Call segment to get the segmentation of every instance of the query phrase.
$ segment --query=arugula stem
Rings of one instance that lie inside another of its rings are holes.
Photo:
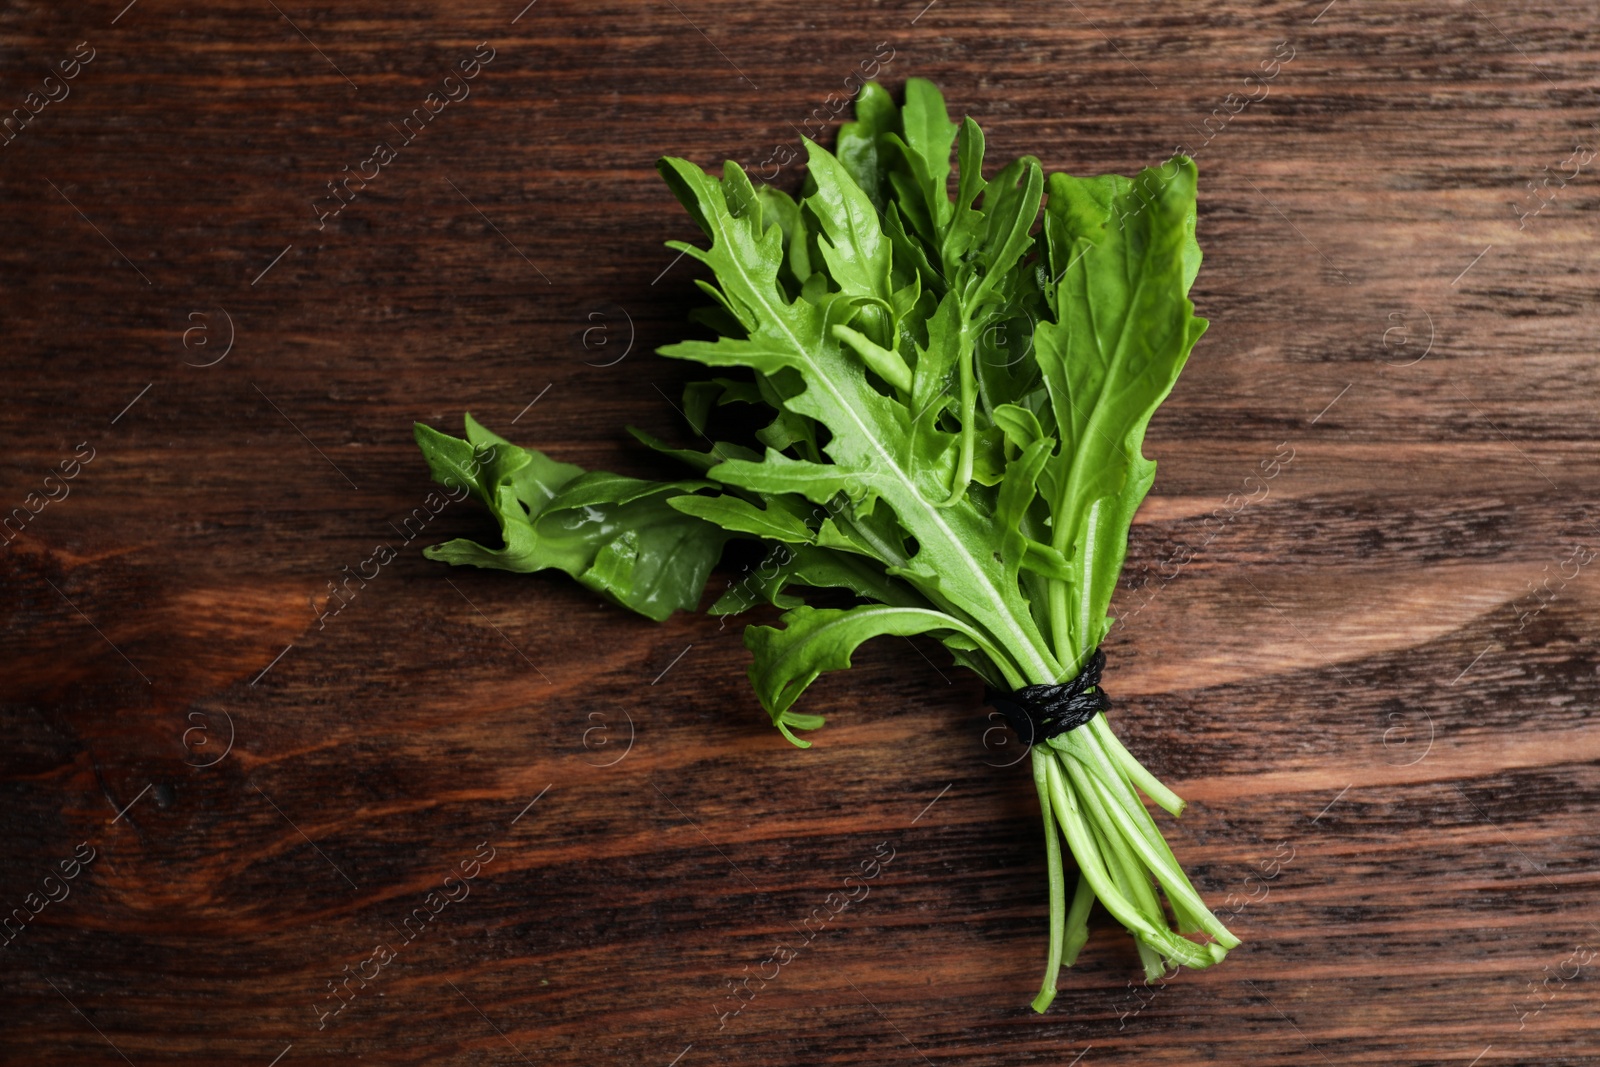
[[[963,303],[958,338],[958,350],[960,421],[959,457],[949,497],[938,506],[947,507],[957,504],[964,496],[973,474],[976,431],[976,380],[974,363],[975,343],[967,307]]]
[[[1039,992],[1032,1003],[1033,1010],[1041,1014],[1048,1009],[1056,995],[1059,970],[1062,963],[1067,936],[1067,926],[1064,916],[1064,882],[1060,847],[1049,787],[1048,764],[1055,757],[1048,749],[1034,748],[1031,753],[1033,776],[1039,798],[1045,832],[1047,873],[1049,884],[1050,934],[1046,972]],[[1074,960],[1081,942],[1070,949]],[[1076,895],[1073,906],[1076,914],[1078,904]],[[1081,881],[1078,895],[1082,895]]]
[[[1079,807],[1073,789],[1069,789],[1067,772],[1063,770],[1063,755],[1056,752],[1056,758],[1046,763],[1054,811],[1084,874],[1090,879],[1096,895],[1118,921],[1135,934],[1177,962],[1193,967],[1209,966],[1215,960],[1199,945],[1175,934],[1165,926],[1165,916],[1160,917],[1160,927],[1153,924],[1132,905],[1113,882],[1110,872]]]
[[[1176,934],[1167,926],[1165,914],[1146,918],[1118,889],[1087,825],[1073,790],[1069,789],[1070,757],[1056,752],[1056,760],[1050,761],[1050,791],[1058,819],[1081,869],[1093,884],[1095,894],[1118,921],[1132,933],[1178,963],[1199,968],[1213,964],[1215,958],[1200,945]]]
[[[1066,767],[1078,783],[1098,823],[1111,835],[1114,827],[1146,867],[1153,872],[1170,898],[1183,900],[1189,911],[1202,921],[1202,928],[1227,949],[1240,943],[1205,906],[1163,842],[1159,848],[1152,840],[1162,838],[1147,810],[1121,776],[1113,773],[1114,782],[1103,777],[1110,767],[1103,754],[1096,752],[1092,741],[1079,749],[1091,757],[1087,766],[1076,759]],[[1117,783],[1122,786],[1120,794],[1115,791]],[[1099,772],[1091,772],[1090,767],[1096,765]]]
[[[1063,949],[1063,964],[1071,967],[1076,961],[1079,952],[1088,940],[1089,934],[1087,919],[1095,899],[1093,888],[1088,878],[1080,871],[1075,892],[1067,915]]]
[[[1187,803],[1162,783],[1129,752],[1111,728],[1102,713],[1095,716],[1088,725],[1107,752],[1131,781],[1160,807],[1175,817],[1180,816]]]
[[[1064,766],[1085,802],[1085,808],[1092,817],[1090,824],[1108,864],[1113,879],[1122,893],[1150,924],[1163,929],[1167,927],[1166,917],[1152,887],[1151,875],[1139,856],[1129,850],[1127,841],[1117,833],[1118,828],[1107,818],[1105,798],[1091,771],[1074,760],[1064,760]],[[1151,954],[1141,939],[1141,957],[1148,976],[1152,963]]]
[[[1165,918],[1150,886],[1149,877],[1144,867],[1109,835],[1109,827],[1098,820],[1098,813],[1091,826],[1104,856],[1109,858],[1110,872],[1119,889],[1135,908],[1153,924],[1165,922]],[[1135,934],[1135,943],[1147,981],[1165,971],[1163,957],[1135,932],[1129,931]],[[1086,799],[1092,799],[1092,792],[1086,795]]]
[[[1065,582],[1054,579],[1047,579],[1047,610],[1050,634],[1054,644],[1056,659],[1064,665],[1077,663],[1077,656],[1071,642],[1068,602],[1068,590]],[[1057,683],[1064,679],[1052,678],[1046,681]],[[1075,565],[1079,574],[1084,573],[1082,568]],[[1053,544],[1058,550],[1062,550],[1060,544]]]

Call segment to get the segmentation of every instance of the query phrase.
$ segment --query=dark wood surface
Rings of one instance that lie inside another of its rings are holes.
[[[781,4],[498,4],[26,3],[0,10],[0,106],[10,112],[85,41],[94,58],[0,150],[3,508],[41,507],[0,551],[4,738],[0,905],[39,911],[0,952],[0,1061],[23,1064],[1251,1064],[1599,1064],[1600,560],[1596,166],[1600,39],[1594,5],[1425,2]],[[677,433],[668,395],[689,371],[651,353],[682,334],[695,272],[661,245],[693,230],[652,169],[658,154],[759,165],[825,122],[829,94],[877,55],[885,85],[927,75],[985,126],[994,156],[1036,153],[1050,170],[1128,173],[1186,145],[1201,165],[1199,311],[1213,322],[1146,445],[1161,471],[1134,533],[1108,675],[1126,743],[1192,804],[1168,834],[1201,891],[1245,940],[1223,965],[1145,989],[1130,939],[1105,914],[1047,1016],[1030,1012],[1046,937],[1040,827],[1027,775],[986,746],[980,686],[928,644],[878,641],[807,697],[831,722],[804,754],[763,725],[737,629],[699,615],[651,625],[556,579],[453,570],[420,558],[422,544],[489,531],[481,511],[451,504],[408,544],[398,530],[431,490],[409,423],[456,428],[462,411],[565,460],[641,474],[660,470],[619,432],[624,422]],[[313,205],[483,42],[494,59],[323,229]],[[802,946],[799,923],[885,846],[895,857],[864,897]],[[341,612],[318,621],[327,588],[385,543],[399,554]],[[410,942],[401,923],[465,863],[493,855]],[[729,982],[763,972],[779,943],[798,954],[735,1016]],[[1223,122],[1246,76],[1293,50],[1261,97]],[[334,1016],[327,989],[349,969],[376,975]],[[94,856],[68,884],[46,879],[76,851]],[[1270,481],[1245,480],[1292,449]]]

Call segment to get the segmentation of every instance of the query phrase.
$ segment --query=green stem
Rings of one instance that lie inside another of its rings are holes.
[[[1099,512],[1104,501],[1102,497],[1091,504],[1082,526],[1085,535],[1082,543],[1074,548],[1072,541],[1075,531],[1065,522],[1058,522],[1052,533],[1052,547],[1072,560],[1079,582],[1076,600],[1078,618],[1074,619],[1069,615],[1068,591],[1064,583],[1057,582],[1051,591],[1050,604],[1051,634],[1063,675],[1050,681],[1063,682],[1081,670],[1083,658],[1098,644],[1099,636],[1096,620],[1090,618],[1092,597],[1089,587],[1093,577],[1098,546],[1095,537]],[[1052,511],[1056,517],[1072,513],[1063,506]]]
[[[1080,872],[1076,889],[1067,915],[1063,949],[1063,964],[1071,967],[1076,961],[1079,952],[1089,938],[1087,919],[1095,898],[1092,883]]]
[[[957,504],[965,494],[973,473],[976,429],[976,381],[974,363],[975,346],[967,309],[963,304],[959,331],[957,363],[959,370],[960,433],[958,462],[949,497],[939,506],[948,507]]]
[[[921,590],[926,600],[948,615],[968,625],[976,632],[968,634],[980,645],[983,652],[1000,672],[1010,689],[1015,690],[1027,684],[1036,671],[1047,668],[1051,663],[1047,646],[1031,625],[1014,627],[1013,632],[1026,640],[1028,652],[1032,653],[1032,667],[1005,653],[1006,643],[999,637],[1004,632],[993,624],[994,612],[981,620],[932,589]],[[835,524],[866,543],[889,567],[907,567],[910,561],[903,551],[874,533],[869,524],[857,521],[848,508],[833,516]]]
[[[1047,578],[1047,611],[1050,639],[1053,644],[1056,657],[1063,665],[1076,662],[1076,652],[1072,649],[1068,609],[1068,590],[1065,582]],[[1051,678],[1043,681],[1054,682],[1058,679]]]
[[[1197,944],[1175,934],[1166,927],[1164,915],[1156,926],[1126,899],[1115,884],[1081,812],[1076,798],[1067,786],[1067,774],[1060,765],[1064,757],[1058,752],[1056,758],[1046,763],[1054,811],[1084,874],[1089,877],[1096,894],[1113,916],[1133,933],[1179,963],[1194,967],[1209,966],[1214,958]]]
[[[1240,942],[1205,906],[1172,855],[1144,806],[1132,792],[1126,781],[1114,773],[1110,782],[1103,775],[1111,769],[1103,754],[1095,751],[1092,741],[1075,747],[1090,757],[1084,761],[1075,753],[1065,767],[1078,785],[1097,821],[1108,835],[1116,831],[1149,870],[1153,872],[1170,898],[1183,904],[1202,924],[1202,928],[1226,948],[1233,948]]]
[[[1150,885],[1149,877],[1142,864],[1109,836],[1107,827],[1097,815],[1091,826],[1104,856],[1109,858],[1110,872],[1119,889],[1135,908],[1154,925],[1165,926],[1165,917]],[[1129,932],[1135,934],[1135,945],[1148,981],[1165,970],[1162,955],[1134,931]],[[1092,790],[1085,798],[1093,801]]]
[[[1062,963],[1066,932],[1064,917],[1064,881],[1060,848],[1055,819],[1052,810],[1047,765],[1055,758],[1047,749],[1035,748],[1032,752],[1032,770],[1042,812],[1046,844],[1047,873],[1049,885],[1050,936],[1046,972],[1039,992],[1032,1004],[1033,1009],[1041,1014],[1047,1010],[1056,995],[1059,970]],[[1075,945],[1071,951],[1074,958],[1078,949]],[[1074,909],[1078,906],[1075,896]]]
[[[1088,725],[1106,751],[1133,783],[1163,809],[1175,817],[1179,816],[1186,806],[1185,802],[1161,782],[1130,753],[1110,727],[1102,713],[1095,716]]]

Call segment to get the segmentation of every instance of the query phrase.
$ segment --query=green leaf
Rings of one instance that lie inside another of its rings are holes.
[[[453,564],[514,571],[534,571],[548,565],[536,563],[539,556],[538,539],[531,520],[510,486],[502,485],[497,490],[491,509],[499,524],[503,545],[499,548],[491,548],[466,539],[459,539],[424,548],[424,557]]]
[[[818,463],[792,459],[769,447],[762,461],[728,460],[713,467],[709,473],[714,479],[762,493],[796,493],[816,503],[826,503],[839,493],[850,491],[851,485],[874,484],[874,480],[857,475],[852,483],[851,473],[834,463]]]
[[[522,572],[558,569],[618,603],[659,621],[675,610],[695,608],[728,534],[718,527],[670,506],[672,498],[711,485],[707,481],[653,482],[556,463],[536,450],[517,448],[467,417],[467,431],[478,447],[418,424],[415,433],[436,479],[447,484],[471,470],[469,457],[492,453],[475,474],[475,483],[499,524],[503,545],[497,549],[462,538],[424,549],[425,557],[453,564]]]
[[[787,609],[798,606],[804,601],[783,592],[791,586],[844,589],[863,598],[896,606],[927,607],[928,603],[903,582],[897,581],[886,574],[882,565],[867,557],[813,545],[777,544],[763,562],[735,582],[730,582],[727,590],[708,610],[711,615],[737,614],[763,602]]]
[[[818,249],[829,277],[838,291],[853,299],[877,301],[885,310],[892,310],[895,287],[891,275],[891,244],[880,228],[878,212],[867,195],[833,155],[806,138],[809,174],[814,191],[803,202],[818,225]]]
[[[891,163],[886,157],[892,151],[885,140],[885,135],[899,133],[899,110],[886,90],[876,82],[868,81],[862,85],[855,102],[855,120],[842,125],[838,132],[835,152],[839,161],[880,213],[884,210],[889,195],[887,175]]]
[[[578,510],[600,505],[624,505],[667,490],[690,492],[707,487],[712,483],[699,480],[660,482],[634,478],[601,471],[590,471],[581,474],[566,484],[548,502],[541,514],[549,514],[562,510]]]
[[[1106,613],[1120,572],[1132,518],[1153,480],[1155,465],[1142,455],[1142,442],[1149,419],[1170,390],[1206,323],[1195,315],[1187,293],[1199,255],[1194,236],[1196,171],[1191,159],[1175,157],[1169,177],[1147,169],[1136,184],[1123,177],[1080,179],[1052,174],[1045,226],[1051,266],[1058,276],[1045,290],[1053,320],[1040,323],[1035,335],[1036,360],[1043,373],[1062,450],[1054,480],[1059,489],[1053,547],[1080,563],[1080,582],[1069,591],[1065,623],[1070,628],[1072,656],[1079,659],[1096,647],[1110,626]]]
[[[434,480],[452,490],[464,485],[483,502],[489,503],[489,492],[484,486],[484,480],[481,475],[488,458],[480,455],[469,442],[450,436],[417,421],[413,427],[415,440],[422,452]]]
[[[630,434],[656,452],[672,457],[702,473],[728,458],[759,459],[759,453],[740,445],[728,442],[714,442],[708,452],[700,452],[696,450],[675,448],[637,427],[625,427]]]
[[[828,428],[827,461],[794,459],[771,447],[760,463],[734,459],[710,469],[709,478],[755,493],[797,493],[820,504],[843,490],[865,507],[882,497],[920,549],[903,574],[926,584],[928,597],[942,608],[984,630],[1000,653],[1002,677],[1053,676],[1056,669],[1040,638],[1021,622],[1029,616],[1026,601],[995,551],[982,548],[993,536],[988,512],[976,502],[940,508],[950,494],[949,465],[943,456],[955,437],[932,422],[913,423],[929,416],[871,388],[862,359],[826,329],[828,309],[804,297],[791,300],[777,281],[778,230],[758,234],[748,218],[730,212],[720,183],[683,160],[665,164],[693,196],[713,237],[709,250],[683,246],[713,270],[721,290],[738,313],[746,336],[669,344],[661,354],[717,366],[746,366],[776,380],[792,380],[796,386],[783,402],[787,409]],[[868,221],[852,215],[852,225],[867,226]]]
[[[513,487],[515,496],[535,515],[555,492],[582,472],[581,468],[553,460],[537,450],[520,448],[489,432],[467,414],[465,418],[467,440],[452,437],[421,423],[414,423],[414,436],[427,461],[434,480],[450,488],[465,484],[480,501],[492,507],[496,506],[498,485],[509,483]]]
[[[778,508],[760,509],[741,499],[729,495],[712,496],[684,495],[667,499],[668,505],[685,514],[692,515],[714,524],[731,533],[742,533],[785,543],[808,544],[814,539],[814,534],[804,523]]]
[[[803,748],[810,744],[793,736],[784,715],[799,696],[823,671],[849,668],[851,655],[865,640],[885,634],[907,635],[947,630],[967,633],[968,627],[942,612],[921,608],[865,605],[848,609],[814,609],[805,605],[789,610],[782,618],[783,628],[752,626],[745,630],[745,643],[755,657],[749,675],[759,698],[775,724],[789,740]]]
[[[1020,567],[1042,576],[1066,582],[1076,580],[1077,572],[1061,553],[1052,547],[1031,539],[1023,539],[1021,543],[1023,551],[1020,560]]]
[[[845,325],[837,325],[832,328],[833,336],[850,347],[863,362],[892,386],[903,393],[912,391],[912,373],[899,353],[884,348],[868,337]]]
[[[905,87],[905,103],[901,110],[902,138],[889,133],[886,139],[900,148],[906,170],[891,177],[899,193],[898,202],[903,206],[913,206],[913,221],[918,222],[925,238],[936,244],[950,218],[952,210],[947,184],[951,168],[951,153],[959,127],[949,119],[942,93],[930,82],[920,78],[909,78]]]
[[[996,520],[1005,530],[1020,530],[1035,495],[1036,483],[1047,462],[1051,459],[1055,443],[1054,438],[1040,437],[1029,444],[1018,458],[1008,466],[1001,487],[996,510]]]
[[[812,273],[810,258],[808,229],[797,204],[787,193],[768,185],[757,187],[756,193],[761,210],[761,227],[766,228],[777,224],[783,236],[783,243],[786,253],[779,277],[791,295],[796,295]]]
[[[485,486],[495,486],[509,482],[518,500],[534,515],[539,514],[557,492],[567,487],[583,471],[577,466],[552,460],[537,450],[520,448],[483,427],[468,413],[463,417],[468,439],[476,449],[495,457],[485,476]]]
[[[711,410],[723,392],[723,388],[714,381],[695,381],[685,385],[683,395],[683,411],[687,422],[694,433],[700,435],[705,434]]]
[[[978,252],[983,274],[973,299],[979,306],[991,299],[1004,300],[1008,287],[1022,280],[1013,269],[1034,243],[1030,232],[1038,217],[1043,190],[1043,176],[1039,162],[1031,157],[1024,157],[1001,172],[988,188],[984,203],[983,226]]]
[[[993,412],[994,421],[1001,429],[1009,441],[1019,449],[1024,449],[1046,436],[1036,415],[1029,409],[1016,404],[1007,403],[996,406]]]

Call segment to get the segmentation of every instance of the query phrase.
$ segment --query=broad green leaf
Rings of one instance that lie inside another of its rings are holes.
[[[1080,581],[1070,590],[1072,650],[1080,658],[1096,647],[1110,625],[1106,614],[1123,561],[1131,519],[1153,480],[1155,465],[1142,455],[1142,440],[1151,415],[1169,392],[1206,322],[1196,317],[1187,294],[1199,253],[1194,237],[1196,168],[1188,158],[1176,158],[1169,179],[1156,181],[1149,170],[1140,175],[1141,189],[1124,177],[1085,179],[1051,175],[1045,225],[1051,268],[1059,276],[1045,289],[1054,321],[1041,322],[1035,333],[1036,358],[1046,383],[1062,448],[1056,483],[1054,547],[1080,563]]]
[[[512,518],[505,505],[513,503],[510,490],[502,486],[500,515],[505,546],[495,550],[462,538],[425,549],[425,557],[451,563],[527,573],[552,568],[564,571],[586,586],[649,618],[661,621],[674,611],[695,609],[727,535],[717,527],[669,507],[662,495],[649,496],[627,503],[546,512],[530,523]]]
[[[462,538],[424,549],[425,557],[450,563],[519,572],[560,569],[591,589],[653,619],[662,620],[675,610],[695,608],[728,534],[720,528],[670,506],[671,498],[711,485],[705,481],[652,482],[555,463],[535,450],[517,448],[469,420],[468,431],[483,449],[495,448],[496,462],[483,464],[478,478],[500,528],[503,543],[498,549]],[[436,479],[449,486],[459,474],[461,457],[473,455],[471,445],[418,424],[415,431]]]

